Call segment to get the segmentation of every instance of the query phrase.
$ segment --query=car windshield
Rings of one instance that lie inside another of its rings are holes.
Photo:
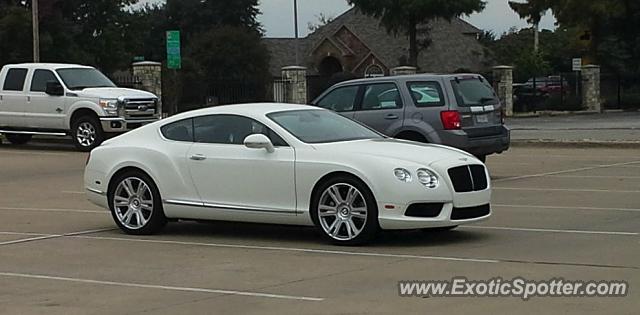
[[[492,87],[483,79],[477,78],[472,79],[454,80],[453,79],[452,84],[459,106],[472,106],[493,105],[498,104],[499,100]]]
[[[109,87],[117,87],[114,83],[103,74],[97,70],[92,68],[68,68],[66,69],[59,69],[56,71],[66,86],[71,90],[81,90],[86,88]]]
[[[379,139],[384,137],[380,134],[356,122],[339,115],[333,112],[325,110],[296,110],[279,112],[266,115],[272,120],[285,129],[294,136],[305,143],[326,143],[367,139]]]

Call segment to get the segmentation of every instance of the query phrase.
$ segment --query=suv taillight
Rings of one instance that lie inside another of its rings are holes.
[[[440,115],[443,126],[445,130],[454,130],[461,129],[461,120],[460,113],[457,111],[442,111]]]

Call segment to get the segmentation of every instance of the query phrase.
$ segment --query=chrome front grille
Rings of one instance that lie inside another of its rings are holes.
[[[153,98],[149,98],[145,99],[130,99],[126,100],[124,108],[127,119],[147,119],[155,116],[157,112],[157,106],[158,108],[157,100]]]
[[[485,167],[481,165],[466,165],[449,169],[448,174],[456,192],[461,193],[485,190],[488,186],[488,182]]]

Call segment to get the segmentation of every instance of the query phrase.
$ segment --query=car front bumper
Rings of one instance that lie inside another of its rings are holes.
[[[156,117],[145,119],[127,119],[120,117],[101,117],[100,119],[103,131],[107,133],[121,133],[129,131],[140,127],[144,125],[158,121],[161,118]]]

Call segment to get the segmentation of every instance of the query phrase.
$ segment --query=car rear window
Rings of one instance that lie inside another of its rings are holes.
[[[499,100],[492,87],[483,78],[477,77],[479,78],[473,78],[452,80],[451,83],[459,106],[472,106],[493,105],[498,104]]]
[[[444,106],[444,99],[442,89],[438,82],[428,81],[422,81],[420,82],[408,82],[407,85],[408,87],[415,105],[416,107]]]
[[[8,70],[4,83],[3,90],[8,91],[22,91],[23,89],[27,73],[27,69],[19,68],[14,68]]]
[[[194,142],[193,129],[193,119],[187,119],[168,124],[160,128],[164,137],[171,140],[177,141],[190,142]]]

